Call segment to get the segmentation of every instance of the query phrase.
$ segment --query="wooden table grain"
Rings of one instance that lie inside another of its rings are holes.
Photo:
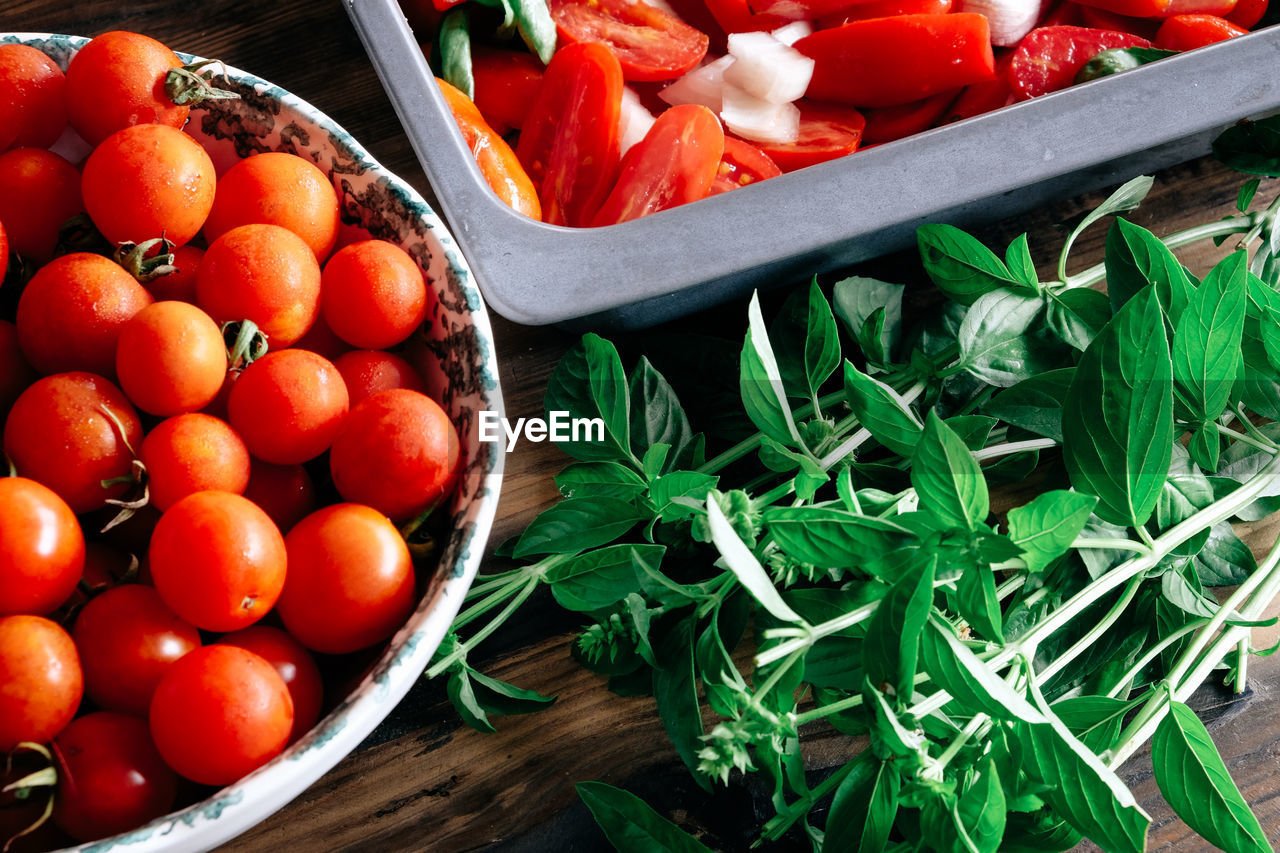
[[[467,729],[449,707],[441,685],[421,682],[360,748],[283,810],[223,848],[228,851],[562,851],[603,849],[607,846],[572,791],[576,781],[599,780],[628,787],[720,849],[744,850],[767,811],[763,794],[748,784],[706,793],[691,783],[662,730],[650,699],[613,697],[600,679],[579,668],[567,654],[575,622],[547,600],[536,600],[484,648],[483,659],[494,676],[559,697],[549,711],[499,720],[494,736]],[[90,36],[116,28],[147,33],[182,51],[213,57],[277,83],[323,110],[355,135],[379,160],[429,197],[431,190],[339,0],[202,0],[198,3],[169,0],[3,0],[0,4],[0,31],[57,32]],[[1280,659],[1256,660],[1248,694],[1237,698],[1206,687],[1197,699],[1229,766],[1274,842],[1280,836]],[[1160,173],[1154,192],[1134,219],[1164,232],[1229,213],[1240,180],[1204,159]],[[546,377],[575,336],[554,329],[522,327],[493,318],[508,414],[515,417],[540,414]],[[551,477],[565,461],[551,445],[523,443],[509,458],[492,543],[516,533],[556,496]],[[1036,258],[1053,258],[1069,224],[1102,199],[1094,194],[1060,202],[1010,223],[992,225],[983,235],[998,243],[1027,230]],[[1138,754],[1122,772],[1154,820],[1150,848],[1188,852],[1205,848],[1159,799],[1146,755]],[[849,741],[817,728],[806,741],[806,761],[815,770],[834,765],[850,753]],[[737,302],[675,327],[740,336],[745,327],[745,304]],[[872,264],[877,276],[918,282],[916,259],[901,255]],[[1080,243],[1075,256],[1082,262],[1100,257],[1102,229],[1093,229]],[[1200,248],[1183,258],[1193,265],[1212,262],[1213,249]],[[1275,526],[1255,534],[1252,543],[1270,543]]]

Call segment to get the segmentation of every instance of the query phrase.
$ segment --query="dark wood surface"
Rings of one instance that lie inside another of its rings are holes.
[[[438,684],[420,683],[364,745],[290,805],[224,848],[230,851],[306,850],[443,850],[559,851],[600,849],[606,846],[572,791],[576,781],[601,780],[631,788],[723,850],[745,849],[762,817],[760,791],[740,786],[706,794],[690,783],[658,722],[651,700],[617,698],[571,660],[567,648],[574,623],[548,601],[533,600],[516,623],[493,640],[485,656],[495,676],[560,697],[551,709],[531,716],[501,719],[497,735],[482,735],[461,725]],[[274,2],[143,0],[5,0],[0,5],[0,31],[61,32],[91,36],[111,29],[132,29],[155,36],[179,50],[217,58],[277,83],[319,107],[354,134],[379,160],[430,197],[430,189],[339,0],[278,0]],[[1280,835],[1280,660],[1256,660],[1248,694],[1240,698],[1205,689],[1199,703],[1232,771],[1274,842]],[[1229,213],[1240,181],[1205,160],[1159,174],[1157,188],[1136,219],[1164,231]],[[553,329],[523,328],[494,317],[504,394],[510,417],[539,414],[547,375],[573,337]],[[510,456],[492,543],[512,535],[555,498],[551,477],[564,461],[551,446],[525,443]],[[1123,771],[1154,820],[1151,849],[1200,850],[1205,845],[1174,819],[1159,798],[1145,756],[1137,755]],[[1054,256],[1063,236],[1061,225],[1095,205],[1099,195],[1065,201],[987,232],[997,242],[1028,229],[1037,258]],[[856,745],[829,732],[814,731],[807,742],[806,762],[817,771],[842,761]],[[676,327],[740,334],[745,325],[745,305],[736,303]],[[919,277],[909,256],[876,262],[880,277],[912,280]],[[1080,258],[1099,256],[1101,235],[1096,229],[1080,244]],[[1191,264],[1210,261],[1210,250],[1185,256]],[[1259,530],[1255,544],[1275,534]]]

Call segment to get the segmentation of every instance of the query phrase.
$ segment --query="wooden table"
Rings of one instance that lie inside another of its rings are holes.
[[[574,621],[549,602],[534,599],[520,621],[491,640],[484,656],[493,675],[559,697],[549,711],[499,720],[497,735],[481,735],[464,726],[446,702],[442,684],[420,683],[363,746],[278,814],[230,844],[226,851],[437,850],[561,851],[602,849],[607,846],[572,791],[575,781],[600,780],[628,787],[723,850],[745,849],[767,809],[759,790],[741,785],[707,794],[692,784],[667,740],[649,699],[618,699],[567,655]],[[430,197],[427,181],[338,0],[282,0],[254,3],[225,0],[128,2],[124,0],[6,0],[0,7],[0,31],[56,32],[93,35],[112,29],[133,29],[161,39],[176,49],[218,58],[275,82],[319,107],[354,134],[380,161]],[[1199,704],[1232,772],[1275,842],[1280,836],[1280,659],[1255,660],[1250,694],[1238,699],[1203,690]],[[1165,172],[1136,219],[1165,231],[1229,213],[1240,181],[1212,163],[1199,161]],[[556,359],[575,339],[557,330],[525,328],[493,318],[509,416],[540,415],[543,388]],[[550,445],[524,443],[509,457],[493,543],[516,533],[557,496],[550,478],[565,461]],[[1127,780],[1154,819],[1151,849],[1200,850],[1205,845],[1170,815],[1157,793],[1146,756],[1139,754],[1123,769]],[[1054,257],[1063,235],[1060,224],[1077,218],[1101,200],[1097,194],[1056,205],[985,233],[998,244],[1027,229],[1037,258]],[[832,733],[815,732],[808,740],[807,762],[817,769],[841,762],[851,745]],[[680,328],[718,327],[735,336],[745,329],[745,305],[737,302]],[[876,262],[874,271],[885,279],[918,279],[916,260],[908,255]],[[1094,229],[1078,247],[1080,260],[1100,256],[1101,229]]]

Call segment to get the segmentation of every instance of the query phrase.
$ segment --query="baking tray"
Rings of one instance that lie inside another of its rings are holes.
[[[1280,76],[1270,73],[1280,62],[1280,27],[1273,27],[1101,79],[630,222],[601,228],[575,229],[536,222],[512,211],[489,190],[454,124],[418,44],[396,0],[343,0],[490,307],[505,318],[527,325],[560,324],[575,328],[641,328],[710,306],[750,290],[783,284],[910,246],[918,224],[939,221],[968,225],[1010,217],[1056,198],[1073,196],[1207,154],[1213,138],[1231,122],[1280,110]]]

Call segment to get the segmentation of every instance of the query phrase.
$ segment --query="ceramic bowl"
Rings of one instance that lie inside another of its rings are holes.
[[[239,92],[241,99],[216,101],[193,109],[187,130],[208,150],[220,174],[236,160],[257,152],[288,151],[312,160],[331,178],[341,201],[343,225],[398,244],[418,261],[433,293],[425,325],[427,345],[419,364],[433,397],[441,403],[458,429],[463,457],[459,486],[447,510],[451,520],[438,564],[414,612],[354,691],[286,752],[248,776],[205,799],[133,831],[76,848],[81,851],[142,853],[207,850],[231,839],[285,805],[351,752],[386,716],[420,676],[446,632],[480,563],[497,504],[504,455],[493,444],[479,442],[476,424],[480,410],[503,411],[490,320],[467,265],[443,222],[415,190],[379,165],[347,132],[313,106],[250,74],[228,67],[225,87]],[[42,50],[64,68],[86,39],[67,35],[0,33],[0,42],[20,42]],[[88,148],[69,133],[54,148],[74,157]]]

